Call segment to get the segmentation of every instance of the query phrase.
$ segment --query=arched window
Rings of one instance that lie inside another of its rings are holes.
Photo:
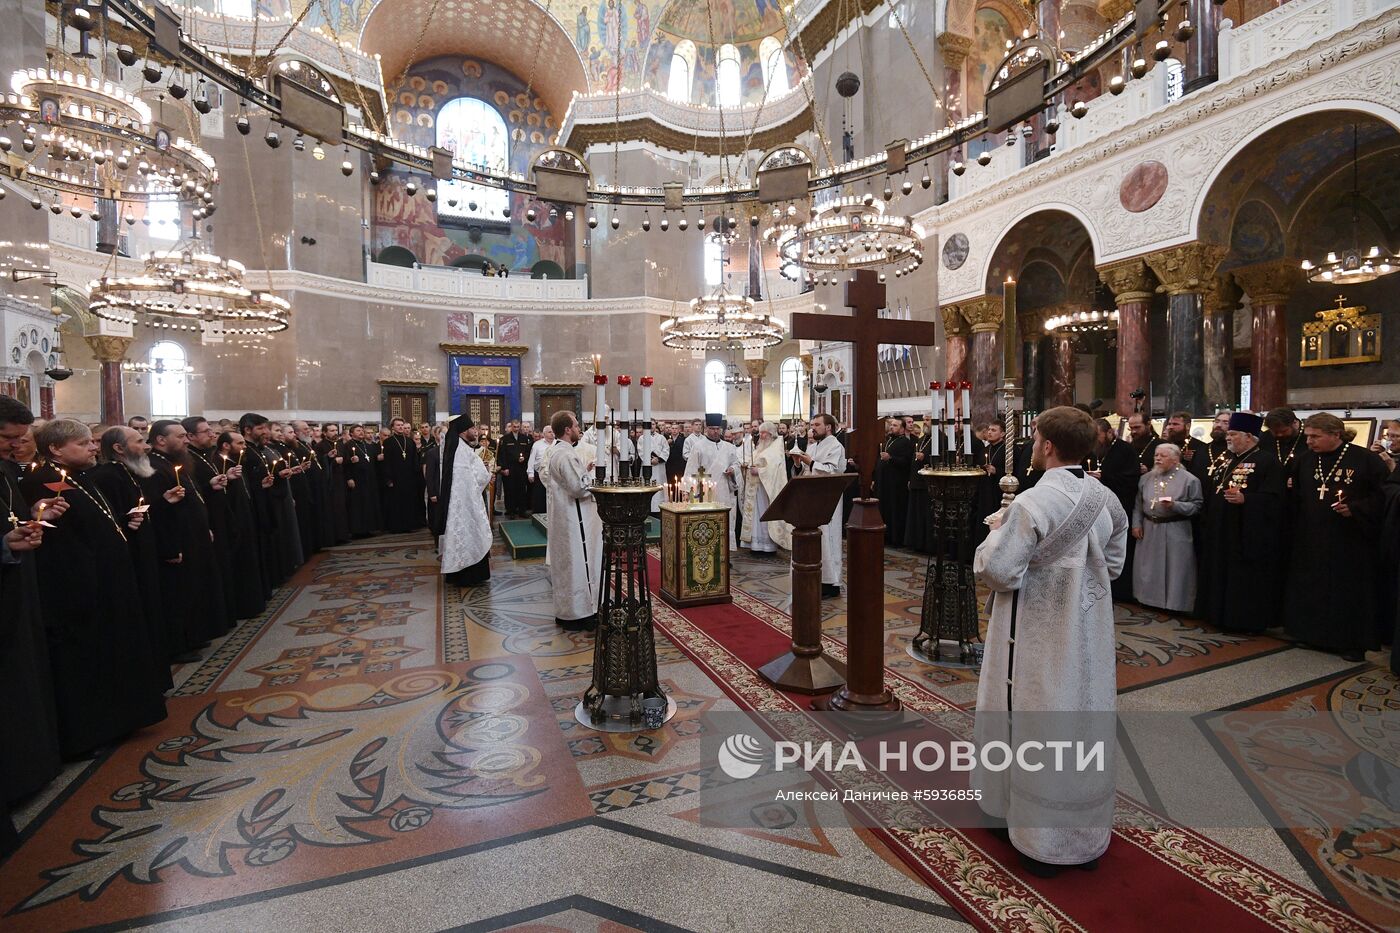
[[[719,105],[723,107],[739,107],[742,99],[740,57],[738,49],[732,43],[720,46],[717,62],[717,97]]]
[[[709,413],[724,413],[727,407],[726,398],[726,390],[722,382],[726,372],[726,367],[722,361],[712,359],[705,364],[704,371],[704,387],[705,411]]]
[[[677,101],[690,102],[691,96],[693,70],[697,52],[695,44],[688,39],[677,44],[671,58],[668,79],[667,97]]]
[[[179,239],[181,232],[181,214],[179,202],[172,200],[148,200],[144,220],[149,221],[146,234],[153,239],[172,241]]]
[[[218,0],[218,10],[224,16],[233,16],[248,19],[253,18],[253,0]]]
[[[183,418],[189,415],[188,396],[187,356],[182,347],[171,341],[161,341],[151,347],[148,356],[150,387],[150,405],[152,418]]]
[[[455,158],[471,165],[500,172],[508,169],[509,151],[509,136],[505,121],[491,104],[477,98],[462,97],[447,101],[438,112],[436,127],[436,144],[453,152]],[[478,218],[502,221],[505,209],[509,207],[510,197],[506,190],[466,182],[444,181],[438,183],[437,211],[440,217]]]
[[[1184,64],[1180,61],[1170,57],[1164,63],[1167,69],[1166,74],[1166,102],[1170,103],[1180,99],[1184,94]]]
[[[724,269],[723,246],[717,237],[709,236],[705,238],[703,249],[703,258],[705,281],[707,287],[716,287],[724,282]]]
[[[780,418],[805,418],[807,405],[806,379],[800,361],[797,357],[789,357],[783,360],[780,369]]]
[[[768,98],[775,98],[786,94],[790,89],[787,69],[782,43],[773,36],[764,39],[760,44],[759,53],[762,64],[764,80]]]

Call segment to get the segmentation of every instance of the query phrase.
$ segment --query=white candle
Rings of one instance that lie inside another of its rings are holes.
[[[605,385],[599,384],[595,388],[594,422],[598,423],[602,421],[604,417],[605,393]]]
[[[643,421],[650,422],[652,419],[651,387],[645,384],[642,389],[642,397]]]
[[[965,382],[962,389],[962,400],[963,434],[964,452],[966,456],[971,456],[971,440],[972,436],[970,412],[970,389]]]
[[[618,410],[623,420],[629,419],[631,410],[629,405],[630,385],[619,385],[619,401]]]
[[[939,455],[939,435],[941,428],[940,400],[939,383],[934,381],[930,386],[931,392],[930,452],[931,458]]]
[[[954,384],[950,381],[946,387],[946,393],[944,415],[947,434],[947,449],[949,453],[956,453],[956,409],[954,389]]]

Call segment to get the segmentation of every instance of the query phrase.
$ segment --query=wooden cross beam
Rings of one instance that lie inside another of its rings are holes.
[[[872,496],[874,471],[884,433],[879,429],[878,408],[878,351],[882,344],[932,346],[936,341],[936,325],[932,322],[899,320],[880,317],[878,312],[886,304],[886,289],[872,270],[859,270],[854,281],[846,285],[846,305],[854,310],[851,315],[794,313],[791,323],[792,336],[802,339],[850,342],[853,348],[854,411],[855,441],[852,451],[860,472],[860,496]]]

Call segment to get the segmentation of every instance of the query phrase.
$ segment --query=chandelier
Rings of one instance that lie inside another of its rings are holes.
[[[211,324],[218,324],[226,334],[260,336],[283,331],[289,326],[290,304],[269,292],[252,290],[244,284],[245,267],[238,262],[198,251],[193,247],[153,252],[143,257],[144,273],[128,277],[104,277],[91,283],[89,310],[104,320],[125,325],[140,324],[155,328],[202,332]]]
[[[847,196],[816,208],[808,222],[795,224],[779,223],[767,231],[766,236],[779,250],[782,274],[794,281],[804,276],[809,284],[835,284],[838,273],[894,265],[894,276],[899,277],[915,270],[923,261],[922,231],[910,218],[886,213],[884,205],[867,196],[863,198]]]
[[[713,381],[727,390],[742,390],[750,387],[750,381],[748,377],[742,374],[735,363],[731,362],[726,365],[726,370],[722,375],[717,374],[713,377]]]
[[[1118,329],[1119,311],[1107,311],[1093,310],[1073,312],[1051,317],[1046,320],[1044,328],[1048,334],[1063,331],[1074,333],[1088,333],[1112,331]]]
[[[691,301],[688,312],[667,318],[661,322],[662,344],[673,349],[705,350],[722,349],[764,349],[783,342],[786,326],[781,320],[758,310],[752,298],[733,296],[722,283],[709,294]]]
[[[1359,222],[1360,206],[1362,197],[1359,188],[1358,152],[1359,148],[1359,128],[1353,123],[1353,183],[1351,192],[1352,212],[1351,245],[1338,251],[1329,251],[1323,259],[1316,262],[1306,259],[1300,265],[1310,282],[1331,285],[1349,285],[1369,282],[1400,268],[1400,256],[1375,245],[1365,250],[1360,245]]]
[[[45,67],[18,70],[11,77],[11,92],[0,98],[0,169],[21,182],[92,202],[88,205],[70,204],[75,216],[87,208],[96,216],[98,199],[143,203],[158,201],[194,204],[197,218],[213,212],[213,189],[219,178],[213,158],[195,144],[154,123],[149,105],[114,83],[77,71]],[[60,214],[64,205],[57,199],[49,207]],[[30,202],[37,208],[43,205],[37,197]]]

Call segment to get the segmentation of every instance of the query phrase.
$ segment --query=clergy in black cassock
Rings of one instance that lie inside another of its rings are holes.
[[[292,431],[289,443],[305,465],[310,509],[313,517],[312,532],[315,542],[315,551],[334,545],[334,527],[330,512],[328,498],[327,472],[324,459],[316,448],[310,427],[306,421],[298,420],[291,424]]]
[[[426,511],[429,530],[440,528],[441,521],[439,503],[441,475],[442,445],[435,443],[420,448],[420,454],[424,462]]]
[[[1085,464],[1088,471],[1114,494],[1128,515],[1132,514],[1141,475],[1137,456],[1130,444],[1116,437],[1116,433],[1106,419],[1097,419],[1095,423],[1097,438],[1096,447]],[[1111,585],[1113,600],[1134,602],[1132,562],[1136,540],[1130,534],[1127,538],[1127,550],[1123,570]]]
[[[983,432],[983,449],[975,461],[984,471],[985,476],[979,480],[972,511],[973,543],[979,545],[991,531],[984,521],[1001,507],[1002,493],[1000,489],[1000,480],[1005,474],[1005,442],[1002,423],[998,420],[987,424]]]
[[[186,431],[178,421],[158,420],[151,425],[148,437],[152,475],[141,480],[155,531],[157,550],[161,560],[161,601],[164,612],[182,619],[183,643],[177,648],[182,654],[202,647],[232,627],[222,584],[222,576],[214,550],[208,505],[193,476],[194,470],[186,449]],[[219,476],[219,489],[227,483],[226,477]]]
[[[1211,461],[1208,445],[1190,435],[1192,420],[1190,412],[1174,412],[1168,419],[1165,425],[1163,439],[1179,446],[1182,452],[1181,466],[1198,479],[1204,491],[1208,478],[1208,474]]]
[[[529,435],[522,432],[520,421],[511,421],[498,443],[497,460],[504,489],[506,515],[528,518],[529,512],[527,467],[532,445]]]
[[[60,764],[57,721],[47,644],[35,572],[35,547],[42,547],[43,527],[26,524],[33,519],[33,510],[16,482],[17,466],[9,460],[21,440],[27,438],[34,415],[20,402],[0,395],[0,631],[0,735],[0,805],[24,798],[43,788],[59,772]],[[5,850],[0,844],[0,859]]]
[[[914,453],[914,442],[906,435],[902,418],[896,417],[888,421],[888,433],[882,442],[875,473],[875,489],[886,530],[886,543],[892,546],[903,546],[905,542],[905,523],[907,518],[909,473]]]
[[[920,471],[930,466],[932,424],[925,421],[923,433],[915,439],[914,452],[910,467],[907,514],[905,530],[905,546],[923,553],[931,553],[931,543],[930,503],[927,478]]]
[[[254,516],[258,524],[265,570],[270,586],[279,586],[293,574],[302,561],[300,534],[288,480],[291,475],[290,468],[279,451],[270,445],[272,430],[269,420],[263,415],[247,413],[240,418],[240,430],[246,441],[242,464],[248,487],[254,498]]]
[[[1400,420],[1391,420],[1383,424],[1390,447],[1378,453],[1389,473],[1382,485],[1385,502],[1379,567],[1385,568],[1400,567],[1400,465]],[[1400,596],[1396,592],[1394,575],[1382,574],[1379,578],[1378,608],[1381,614],[1380,624],[1392,640],[1391,667],[1393,672],[1400,670],[1400,652],[1395,651],[1396,637],[1400,635]]]
[[[1281,588],[1277,583],[1287,571],[1287,557],[1280,545],[1283,539],[1288,493],[1284,471],[1271,450],[1258,444],[1262,418],[1244,412],[1231,415],[1227,431],[1227,455],[1211,473],[1211,485],[1206,489],[1198,583],[1199,612],[1208,623],[1227,632],[1259,632],[1282,624]]]
[[[1293,476],[1293,549],[1285,609],[1287,634],[1307,646],[1337,653],[1350,662],[1364,660],[1364,651],[1378,648],[1380,641],[1376,628],[1375,583],[1377,548],[1384,499],[1381,486],[1388,473],[1377,454],[1343,440],[1344,423],[1334,415],[1322,412],[1308,418],[1303,429],[1308,450],[1297,454]]]
[[[141,518],[117,515],[85,474],[95,465],[96,442],[86,425],[61,419],[48,422],[36,434],[37,447],[49,461],[33,470],[21,483],[21,492],[30,502],[60,494],[69,506],[44,532],[42,545],[34,553],[49,651],[61,751],[65,758],[75,758],[166,718],[159,664],[149,641],[124,531]]]
[[[344,457],[342,453],[339,425],[329,424],[324,426],[324,436],[315,446],[325,471],[326,493],[326,509],[330,518],[331,542],[338,545],[347,542],[350,538],[345,485]]]
[[[309,560],[318,547],[317,523],[312,499],[309,458],[298,449],[291,425],[273,423],[274,436],[268,447],[276,450],[288,469],[287,484],[298,531],[302,562]]]
[[[362,537],[375,534],[380,526],[380,521],[378,485],[373,455],[365,439],[364,427],[356,424],[351,430],[349,438],[342,447],[346,485],[346,498],[349,529],[353,537]]]
[[[226,493],[228,505],[228,539],[224,546],[230,555],[231,574],[225,593],[237,619],[248,619],[260,615],[266,606],[272,588],[266,577],[259,551],[259,539],[254,513],[254,501],[247,478],[240,464],[243,460],[246,443],[242,435],[235,432],[224,432],[218,436],[215,451],[209,458],[209,463],[228,478]]]
[[[213,462],[217,435],[205,418],[193,416],[182,420],[180,425],[185,429],[187,446],[185,462],[189,465],[191,486],[197,491],[207,510],[214,554],[222,585],[230,628],[241,618],[248,618],[238,613],[233,599],[234,578],[233,555],[230,545],[232,534],[230,527],[231,511],[228,489],[231,482]]]
[[[152,518],[147,507],[141,479],[153,473],[148,454],[148,446],[140,433],[131,428],[116,427],[106,430],[99,442],[104,461],[87,474],[116,514],[124,516],[145,512],[145,520],[135,529],[127,528],[125,532],[146,619],[149,642],[158,659],[168,664],[180,653],[184,640],[181,616],[165,613],[160,590],[161,567]],[[167,665],[164,690],[173,686]]]
[[[391,433],[382,446],[382,461],[378,461],[381,480],[384,487],[384,530],[390,533],[401,533],[417,530],[425,526],[422,467],[417,447],[412,439],[408,423],[399,417],[391,421]]]

